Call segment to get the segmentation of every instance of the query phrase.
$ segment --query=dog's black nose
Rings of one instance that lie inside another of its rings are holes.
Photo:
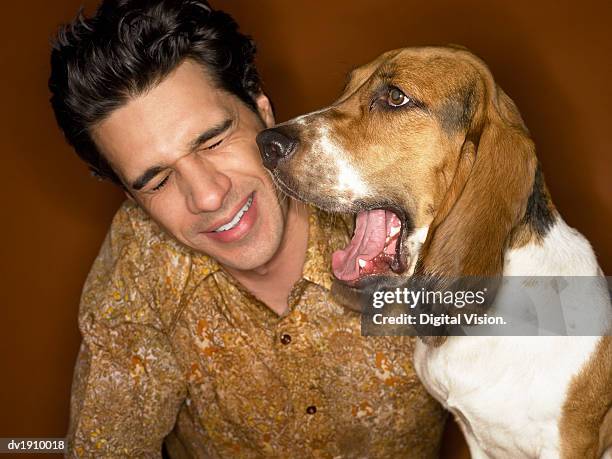
[[[275,168],[279,160],[289,157],[294,151],[297,145],[298,141],[282,131],[280,128],[271,128],[263,131],[258,134],[256,140],[263,160],[264,166],[271,170]]]

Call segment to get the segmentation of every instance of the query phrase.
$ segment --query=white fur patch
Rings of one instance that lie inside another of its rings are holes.
[[[559,435],[558,423],[571,379],[583,366],[595,349],[600,337],[512,337],[484,337],[450,337],[444,345],[438,348],[430,348],[418,342],[415,354],[415,364],[417,372],[432,395],[451,411],[457,413],[463,430],[471,445],[478,445],[478,450],[487,454],[481,457],[516,458],[529,458],[542,457],[544,448],[558,458]]]
[[[572,378],[583,368],[602,338],[597,336],[482,336],[462,337],[449,337],[441,347],[429,347],[418,341],[415,352],[415,369],[430,393],[455,415],[465,435],[473,458],[551,458],[560,456],[559,422]],[[541,243],[535,243],[506,252],[503,276],[598,276],[600,272],[595,256],[587,240],[559,217]],[[602,291],[601,300],[593,305],[602,315],[602,328],[610,317],[610,304],[606,292]],[[502,287],[493,307],[504,300],[504,291]],[[606,288],[603,281],[601,288]]]
[[[363,181],[358,173],[347,161],[340,157],[335,159],[338,170],[338,174],[336,190],[340,192],[350,191],[357,196],[365,196],[368,192],[368,188]]]
[[[416,264],[420,251],[422,245],[425,241],[428,235],[429,225],[424,227],[416,228],[413,232],[407,239],[405,243],[405,249],[409,255],[408,264],[406,272],[406,275],[413,275]]]
[[[362,198],[368,195],[369,188],[361,176],[359,172],[346,157],[345,151],[334,142],[329,135],[329,129],[323,126],[318,129],[318,137],[315,141],[313,147],[313,151],[320,155],[325,156],[326,162],[329,166],[326,171],[335,182],[333,186],[333,191],[339,194],[341,197],[353,199]]]
[[[600,276],[601,272],[590,244],[580,233],[566,224],[558,215],[556,221],[547,234],[541,244],[528,244],[523,247],[511,250],[505,254],[504,276]]]

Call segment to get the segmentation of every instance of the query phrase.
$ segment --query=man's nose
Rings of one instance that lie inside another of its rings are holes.
[[[220,209],[226,196],[231,188],[231,179],[220,171],[212,167],[202,164],[196,159],[193,164],[184,164],[181,174],[182,178],[183,190],[189,211],[195,214],[203,212],[211,212]]]
[[[286,130],[280,127],[263,130],[258,134],[256,139],[264,165],[268,169],[273,170],[277,165],[279,160],[288,158],[295,151],[298,144],[298,140]]]

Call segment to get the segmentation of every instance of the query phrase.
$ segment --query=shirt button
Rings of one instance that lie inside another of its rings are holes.
[[[287,345],[290,343],[292,338],[291,337],[289,334],[283,334],[280,339],[280,340],[283,345]]]
[[[306,409],[306,413],[311,415],[315,414],[317,410],[316,406],[312,405],[313,406],[308,406]]]

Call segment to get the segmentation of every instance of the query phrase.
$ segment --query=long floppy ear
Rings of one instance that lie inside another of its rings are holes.
[[[511,233],[524,215],[534,179],[537,163],[534,146],[515,104],[495,83],[489,71],[483,63],[476,63],[482,78],[474,92],[475,97],[472,117],[454,176],[430,227],[414,274],[442,278],[455,278],[467,276],[497,276],[502,274],[504,255]]]

